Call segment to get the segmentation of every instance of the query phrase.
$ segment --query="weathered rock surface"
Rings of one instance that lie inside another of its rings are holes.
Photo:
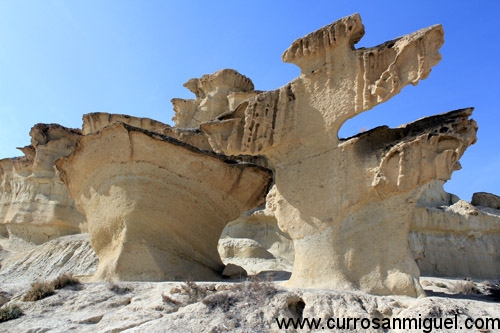
[[[75,209],[74,202],[69,196],[65,185],[59,178],[59,174],[54,165],[55,160],[70,153],[81,135],[80,130],[70,129],[54,124],[37,124],[30,130],[31,145],[21,148],[25,156],[0,160],[0,236],[9,238],[13,247],[17,242],[20,247],[23,243],[40,244],[62,235],[78,233],[86,228],[84,216]]]
[[[468,146],[475,142],[476,124],[469,117],[473,109],[466,109],[424,119],[397,129],[378,128],[347,140],[338,140],[338,130],[346,120],[391,98],[405,86],[426,78],[432,68],[441,58],[438,51],[443,42],[442,26],[430,27],[372,48],[353,49],[365,32],[360,17],[355,13],[296,41],[283,55],[283,60],[297,64],[302,70],[302,75],[280,89],[262,93],[243,102],[233,111],[222,115],[215,121],[202,123],[199,128],[208,135],[215,151],[230,155],[265,155],[275,170],[275,189],[268,199],[275,212],[280,228],[289,234],[294,241],[295,263],[289,286],[343,289],[358,289],[376,294],[401,294],[415,296],[423,294],[418,282],[419,271],[408,247],[408,236],[412,207],[427,184],[434,180],[448,180],[452,172],[460,167],[458,160]]]
[[[115,123],[93,134],[89,134],[81,138],[75,152],[67,158],[59,160],[57,165],[79,210],[84,211],[88,221],[91,245],[99,257],[99,264],[96,279],[143,280],[153,281],[186,279],[207,280],[216,278],[223,268],[217,249],[217,243],[224,226],[243,212],[263,203],[272,176],[270,171],[261,167],[231,160],[226,157],[203,151],[170,137],[121,123]]]
[[[500,210],[500,196],[495,195],[490,193],[483,192],[473,193],[471,204],[475,206],[479,206],[492,208],[498,210]]]
[[[241,101],[257,94],[254,90],[254,86],[251,80],[243,75],[232,69],[222,69],[213,74],[209,74],[205,75],[200,78],[194,78],[185,83],[184,86],[196,95],[196,99],[187,100],[178,98],[172,99],[175,115],[173,119],[177,127],[182,128],[196,128],[203,122],[217,118],[221,114],[234,109]]]
[[[226,283],[222,284],[200,283],[196,285],[197,290],[191,289],[192,294],[170,293],[174,290],[183,291],[182,286],[177,283],[164,282],[160,283],[121,283],[117,286],[125,291],[119,294],[104,283],[88,283],[78,288],[67,288],[57,291],[55,295],[36,302],[21,302],[20,298],[30,285],[3,285],[13,299],[8,304],[18,304],[24,312],[23,317],[0,324],[0,330],[4,332],[171,332],[271,332],[296,331],[290,329],[279,329],[276,319],[281,320],[304,318],[322,320],[317,330],[306,326],[297,332],[311,332],[325,331],[338,332],[421,332],[429,329],[429,321],[456,320],[458,329],[452,328],[431,331],[448,332],[468,332],[465,321],[470,318],[484,324],[482,331],[486,331],[486,321],[488,320],[488,332],[498,332],[498,322],[492,330],[493,318],[500,318],[500,303],[491,302],[491,298],[483,295],[462,295],[451,292],[452,286],[460,281],[440,279],[425,279],[426,291],[432,296],[418,299],[400,296],[374,296],[358,292],[306,289],[282,289],[279,284],[260,283]],[[366,318],[364,324],[378,319],[381,325],[378,329],[371,327],[367,329],[360,327],[362,318]],[[328,329],[326,324],[331,317],[330,325],[339,323],[340,328]],[[164,294],[177,302],[162,301]],[[419,320],[425,321],[420,328],[415,327]],[[360,318],[357,322],[354,328],[354,318]],[[381,327],[390,324],[390,329]],[[410,327],[410,317],[414,319]]]
[[[440,58],[438,50],[443,42],[443,29],[436,25],[372,48],[353,48],[365,32],[358,14],[340,20],[294,42],[282,58],[301,67],[302,75],[283,87],[270,92],[255,91],[251,80],[229,68],[188,82],[184,85],[196,95],[194,100],[173,99],[177,129],[152,119],[105,113],[86,114],[83,118],[83,131],[68,129],[58,125],[37,125],[31,130],[32,145],[21,149],[25,157],[0,160],[0,283],[23,283],[67,273],[87,275],[97,270],[94,278],[108,280],[206,280],[218,278],[226,263],[225,275],[240,277],[245,275],[278,276],[277,271],[294,269],[286,286],[356,290],[377,294],[423,295],[413,255],[424,274],[498,278],[500,238],[500,198],[489,193],[475,193],[472,205],[444,192],[442,185],[460,165],[458,161],[467,147],[475,142],[476,127],[469,108],[425,118],[392,130],[383,126],[347,139],[338,139],[338,130],[346,120],[391,98],[407,85],[426,78]],[[278,314],[340,315],[337,309],[352,301],[369,304],[369,311],[361,304],[362,314],[394,316],[402,310],[386,309],[385,299],[350,291],[340,296],[330,291],[333,300],[320,297],[314,292],[295,289],[280,291],[277,299],[253,295],[261,303],[250,306],[247,287],[242,294],[226,296],[223,314],[246,296],[245,310],[237,309],[253,325],[255,320],[269,328],[271,316]],[[93,324],[110,330],[176,328],[184,317],[194,318],[189,311],[209,313],[218,307],[197,302],[189,310],[177,309],[181,315],[169,317],[147,311],[133,314],[129,319],[111,326],[109,314],[85,314],[73,323],[75,328]],[[276,184],[268,194],[267,208],[240,216],[242,212],[262,205],[272,181]],[[132,304],[132,297],[118,300],[110,296],[109,308]],[[227,324],[218,318],[202,322],[217,331]],[[16,300],[14,287],[7,292],[0,291],[0,302]],[[83,213],[88,217],[91,249],[86,235],[59,236],[88,230]],[[37,306],[27,306],[37,319]],[[66,186],[81,213],[77,212]],[[237,328],[239,321],[226,323]],[[32,248],[22,252],[22,245]]]
[[[77,276],[86,276],[91,275],[96,271],[98,260],[96,255],[90,245],[88,234],[76,234],[74,235],[61,236],[25,251],[10,251],[1,262],[0,275],[0,283],[31,283],[35,281],[51,280],[56,278],[63,274],[71,274]]]
[[[222,273],[222,277],[242,279],[247,277],[248,276],[248,272],[242,267],[241,266],[230,263],[228,265],[227,263]]]
[[[409,238],[409,246],[422,275],[457,278],[466,277],[477,279],[498,279],[500,270],[500,211],[482,206],[474,206],[445,191],[443,187],[443,180],[430,183],[419,198],[411,219]],[[219,242],[219,252],[224,263],[232,263],[244,267],[251,275],[267,270],[291,271],[293,267],[294,253],[292,240],[279,229],[274,214],[269,210],[256,212],[249,216],[242,216],[225,227]],[[273,240],[271,245],[268,240]]]
[[[410,227],[409,243],[414,257],[422,273],[429,276],[466,277],[489,279],[498,279],[500,270],[500,210],[481,206],[476,206],[445,193],[442,187],[442,183],[437,183],[425,191],[415,209]]]
[[[237,219],[229,223],[224,229],[220,238],[218,248],[222,261],[226,264],[232,263],[244,267],[247,272],[252,275],[257,274],[263,271],[291,271],[293,267],[294,255],[293,243],[290,237],[278,228],[277,221],[272,211],[268,209],[262,209],[244,214]]]
[[[146,130],[168,136],[203,150],[212,150],[207,138],[200,130],[194,129],[186,129],[171,127],[170,125],[151,119],[119,114],[99,113],[90,113],[83,116],[83,128],[82,132],[84,135],[96,133],[108,126],[118,122],[126,124]]]

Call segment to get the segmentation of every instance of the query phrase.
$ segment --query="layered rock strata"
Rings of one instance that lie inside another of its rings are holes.
[[[37,124],[30,130],[31,145],[20,149],[26,156],[0,160],[0,235],[9,238],[12,243],[21,243],[40,244],[62,235],[77,233],[86,228],[84,216],[76,210],[74,203],[70,197],[65,185],[60,179],[54,163],[58,159],[71,153],[81,134],[80,130],[70,129],[54,124]]]
[[[0,160],[0,236],[37,245],[59,236],[88,230],[83,212],[89,220],[90,241],[100,260],[95,279],[148,280],[217,279],[223,268],[216,246],[222,231],[219,251],[228,264],[236,258],[248,259],[246,268],[253,275],[266,265],[266,270],[290,268],[295,250],[294,267],[288,286],[341,289],[357,289],[376,294],[422,295],[418,266],[427,275],[496,278],[499,269],[500,197],[486,193],[475,193],[471,204],[445,193],[441,186],[460,165],[458,161],[467,147],[475,142],[476,124],[470,117],[473,109],[463,109],[423,119],[393,130],[383,126],[347,139],[338,139],[338,130],[345,121],[391,98],[409,84],[416,85],[441,58],[438,51],[444,40],[441,26],[430,27],[372,48],[353,48],[365,32],[358,14],[340,20],[294,42],[282,58],[301,67],[301,75],[283,87],[269,92],[254,91],[252,80],[228,68],[187,82],[185,86],[197,96],[193,100],[173,99],[176,128],[151,119],[104,113],[84,114],[82,132],[57,125],[38,124],[31,130],[32,144],[21,149],[26,156]],[[23,262],[40,268],[39,261],[64,266],[86,257],[87,265],[80,270],[85,273],[95,268],[95,258],[83,238],[74,247],[64,245],[62,261],[26,252],[23,258],[1,251],[2,269],[0,280],[21,276],[26,269]],[[276,184],[268,194],[267,209],[244,214],[222,232],[225,225],[243,212],[262,204],[272,181]],[[31,277],[66,271],[42,268],[29,271]],[[273,229],[276,222],[281,230]]]
[[[409,243],[414,257],[422,273],[427,276],[458,277],[469,277],[479,279],[497,279],[500,271],[500,210],[486,206],[491,200],[478,200],[482,198],[495,199],[495,195],[484,193],[474,194],[472,202],[477,205],[471,204],[445,192],[442,186],[442,182],[437,182],[424,191],[415,209],[410,227]]]
[[[212,150],[207,137],[198,129],[187,129],[172,127],[159,121],[148,118],[136,117],[127,115],[103,113],[90,113],[83,116],[83,128],[82,133],[85,135],[95,133],[112,124],[119,122],[149,131],[168,136],[203,150]]]
[[[61,236],[39,245],[24,251],[18,251],[10,253],[5,259],[1,261],[0,276],[0,283],[31,283],[35,281],[45,281],[54,279],[64,274],[69,274],[81,277],[86,276],[91,276],[96,270],[98,261],[97,257],[90,245],[88,233]]]
[[[443,42],[442,26],[433,26],[368,49],[353,49],[365,32],[360,17],[355,13],[294,42],[282,57],[284,61],[297,64],[303,73],[290,83],[276,90],[262,93],[239,104],[234,111],[221,115],[217,120],[200,124],[200,129],[208,135],[215,151],[230,155],[265,155],[275,170],[276,189],[268,197],[281,229],[289,234],[294,241],[295,265],[288,286],[342,289],[357,289],[376,294],[401,294],[415,296],[423,294],[418,281],[419,272],[408,246],[408,235],[412,209],[425,185],[434,180],[447,180],[453,171],[459,168],[458,160],[468,146],[475,142],[476,125],[469,117],[473,109],[466,109],[424,119],[398,129],[378,128],[348,140],[338,140],[338,131],[346,120],[391,98],[405,86],[426,78],[432,68],[441,58],[438,51]]]
[[[218,240],[225,225],[245,211],[263,203],[272,176],[269,170],[195,148],[176,139],[119,122],[115,122],[94,133],[83,136],[73,154],[57,163],[70,192],[78,207],[87,217],[91,244],[100,259],[95,279],[145,280],[150,281],[189,279],[206,280],[217,278],[224,267],[216,248]]]

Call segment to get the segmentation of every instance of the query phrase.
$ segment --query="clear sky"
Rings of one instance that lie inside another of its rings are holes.
[[[58,123],[65,126],[81,128],[81,115],[92,112],[119,113],[151,118],[172,124],[173,111],[170,101],[173,97],[192,98],[192,94],[181,85],[188,80],[224,68],[233,68],[252,79],[257,90],[270,90],[280,87],[299,75],[299,68],[281,61],[281,56],[294,40],[355,11],[360,13],[367,33],[356,47],[369,47],[437,23],[442,24],[445,31],[445,43],[441,50],[443,59],[433,70],[429,77],[415,87],[409,86],[391,100],[347,122],[339,134],[343,138],[380,125],[397,126],[423,117],[469,106],[476,107],[473,117],[479,124],[478,142],[467,150],[461,161],[463,169],[454,173],[444,188],[469,201],[473,192],[484,191],[500,194],[500,131],[499,84],[500,1],[426,1],[354,1],[350,0],[300,1],[180,1],[154,0],[16,1],[0,0],[0,158],[23,155],[14,148],[29,145],[29,129],[36,123]]]

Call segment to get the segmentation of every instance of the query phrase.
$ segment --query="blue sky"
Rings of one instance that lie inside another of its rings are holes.
[[[500,194],[500,131],[499,84],[500,1],[330,1],[128,1],[66,1],[56,0],[34,1],[0,1],[0,158],[22,155],[14,148],[29,144],[29,130],[36,123],[59,123],[68,127],[81,127],[82,114],[93,112],[120,113],[155,119],[172,124],[173,111],[170,101],[173,97],[192,98],[192,94],[181,85],[189,79],[224,68],[233,68],[252,79],[258,91],[278,88],[299,75],[299,68],[281,62],[281,55],[294,40],[344,16],[359,12],[365,25],[366,35],[356,47],[377,45],[385,41],[436,23],[442,24],[445,31],[445,43],[441,50],[443,60],[433,70],[430,76],[415,87],[409,86],[391,100],[347,122],[339,135],[344,137],[381,125],[397,126],[423,117],[469,106],[476,107],[473,117],[479,124],[478,142],[467,150],[461,161],[463,169],[454,173],[444,188],[468,201],[473,192],[484,191]]]

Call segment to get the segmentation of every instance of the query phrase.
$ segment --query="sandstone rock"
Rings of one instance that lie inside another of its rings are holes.
[[[500,268],[500,213],[495,209],[483,207],[476,207],[443,190],[443,181],[432,181],[425,189],[418,199],[416,207],[412,215],[409,236],[409,247],[423,276],[453,277],[468,277],[476,279],[497,279]],[[226,226],[219,241],[219,252],[224,263],[233,263],[243,267],[252,275],[268,270],[292,271],[294,255],[293,244],[288,236],[279,230],[276,219],[270,210],[260,210],[248,216],[244,215]],[[270,246],[270,239],[274,240]],[[284,237],[275,237],[282,234]]]
[[[224,69],[210,75],[205,75],[198,79],[193,78],[183,85],[196,95],[196,99],[192,100],[188,100],[176,98],[171,100],[174,106],[175,115],[173,119],[177,127],[184,128],[191,128],[198,127],[200,123],[217,118],[221,114],[230,110],[241,101],[249,97],[257,94],[254,90],[254,86],[251,80],[243,75],[232,69]]]
[[[435,180],[428,183],[424,188],[422,193],[418,199],[417,203],[417,207],[432,207],[449,206],[461,200],[455,194],[447,193],[444,189],[444,185],[445,181],[441,180]]]
[[[222,276],[232,278],[240,278],[240,279],[245,277],[248,275],[246,270],[242,267],[238,265],[232,264],[231,263],[226,265],[222,273]]]
[[[85,135],[95,133],[112,124],[119,122],[123,123],[149,131],[168,136],[203,150],[212,150],[207,138],[200,130],[194,129],[180,129],[149,118],[143,118],[120,114],[98,113],[92,113],[83,115],[83,128],[82,133]]]
[[[77,234],[73,235],[61,236],[25,251],[13,251],[2,260],[0,272],[0,283],[31,283],[35,281],[42,281],[54,279],[63,274],[72,274],[76,276],[83,276],[92,275],[96,270],[98,261],[95,253],[92,249],[90,245],[88,234]]]
[[[466,109],[423,119],[397,129],[378,128],[346,140],[338,140],[338,131],[346,120],[389,99],[409,84],[415,85],[429,75],[431,67],[441,59],[438,51],[443,42],[442,26],[433,26],[371,48],[353,49],[365,32],[358,14],[340,20],[296,41],[283,55],[283,60],[297,64],[302,70],[302,75],[277,90],[262,93],[243,102],[233,111],[222,115],[216,120],[200,124],[200,129],[208,135],[215,151],[230,155],[265,155],[275,170],[275,190],[268,197],[268,203],[274,209],[280,228],[294,240],[295,264],[288,286],[342,289],[357,289],[376,294],[401,294],[415,296],[423,294],[418,282],[419,272],[408,247],[408,235],[412,209],[425,186],[434,180],[448,180],[452,172],[460,167],[458,160],[468,146],[475,142],[476,124],[469,117],[473,109]]]
[[[226,264],[231,263],[236,264],[245,268],[249,274],[254,275],[264,271],[291,271],[293,267],[294,255],[293,243],[289,236],[278,228],[277,221],[272,211],[268,209],[261,209],[249,213],[245,213],[237,219],[229,223],[224,229],[220,237],[218,248],[222,261]]]
[[[483,192],[473,193],[471,204],[475,206],[479,206],[488,207],[495,209],[500,210],[500,197],[496,195],[489,193]]]
[[[272,176],[269,170],[197,149],[173,138],[121,123],[115,123],[93,134],[82,137],[75,152],[67,158],[59,160],[57,165],[79,210],[85,212],[89,225],[89,231],[92,247],[100,258],[96,279],[143,280],[158,281],[162,280],[213,279],[222,271],[223,265],[217,252],[217,242],[225,225],[245,211],[263,203]]]
[[[424,205],[418,204],[415,209],[410,227],[409,242],[413,255],[422,273],[428,276],[459,277],[468,277],[486,279],[497,279],[500,268],[500,212],[495,209],[484,207],[476,207],[469,203],[458,199],[450,201],[445,199],[440,203],[438,199],[432,203],[427,201]],[[425,192],[445,193],[442,187],[442,183],[437,183],[433,188]]]
[[[221,258],[224,262],[224,259],[241,258],[257,258],[266,260],[269,259],[274,259],[275,257],[257,241],[255,239],[245,238],[235,238],[226,237],[219,240],[218,247]],[[252,230],[248,228],[250,231]]]
[[[73,200],[69,196],[65,185],[59,178],[59,173],[56,169],[54,163],[59,157],[68,155],[73,149],[77,140],[81,135],[80,130],[70,129],[54,124],[37,124],[30,130],[31,145],[21,149],[26,156],[0,160],[0,236],[9,237],[12,246],[17,243],[40,244],[62,235],[78,233],[86,228],[84,216],[76,211]]]
[[[340,289],[356,289],[375,294],[423,295],[418,281],[419,271],[411,255],[425,274],[498,278],[500,241],[499,196],[476,192],[471,205],[443,191],[442,185],[460,165],[458,161],[467,147],[475,142],[476,124],[469,118],[473,109],[463,109],[423,119],[393,130],[383,126],[347,139],[338,139],[338,130],[346,120],[391,98],[407,85],[426,78],[440,58],[438,50],[444,40],[441,26],[433,26],[372,48],[353,48],[365,32],[358,14],[340,20],[294,42],[282,59],[300,66],[302,75],[283,87],[270,92],[255,91],[250,79],[229,68],[184,84],[197,97],[193,100],[173,99],[177,129],[152,119],[97,112],[83,116],[83,133],[56,125],[37,125],[31,130],[32,144],[21,149],[25,157],[0,160],[0,282],[26,281],[68,273],[87,274],[95,269],[96,257],[84,235],[58,238],[28,251],[14,252],[17,239],[32,246],[63,235],[87,230],[86,220],[69,197],[66,185],[82,213],[87,214],[91,243],[100,260],[95,279],[116,280],[214,279],[224,267],[217,252],[217,244],[229,276],[242,274],[240,268],[258,276],[277,276],[277,270],[291,270],[295,255],[294,271],[287,286]],[[262,204],[272,177],[268,168],[274,170],[275,187],[270,191],[266,209],[239,216],[244,211]],[[85,314],[75,324],[100,324],[104,315]],[[302,294],[285,296],[286,300],[305,300]],[[109,306],[129,304],[132,299],[126,299]],[[280,309],[292,309],[286,301]],[[8,247],[2,237],[10,237]]]

